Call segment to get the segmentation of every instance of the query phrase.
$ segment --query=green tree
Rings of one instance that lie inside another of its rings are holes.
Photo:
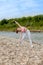
[[[8,23],[9,22],[5,19],[4,19],[2,20],[1,20],[0,24],[3,25]]]

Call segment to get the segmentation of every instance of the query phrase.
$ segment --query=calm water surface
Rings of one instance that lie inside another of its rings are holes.
[[[43,32],[38,33],[40,32],[31,32],[31,37],[33,42],[43,43]],[[0,35],[2,35],[11,37],[15,38],[19,38],[19,33],[17,34],[14,32],[1,32],[0,30]],[[27,38],[27,37],[25,39],[29,40]]]

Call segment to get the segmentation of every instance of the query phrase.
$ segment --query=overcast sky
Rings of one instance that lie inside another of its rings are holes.
[[[43,0],[0,0],[0,19],[7,18],[13,18],[25,16],[30,16],[33,15],[31,16],[39,14],[43,14]]]

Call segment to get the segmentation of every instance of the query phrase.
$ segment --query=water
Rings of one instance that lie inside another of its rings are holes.
[[[43,33],[42,32],[38,33],[40,32],[31,32],[31,37],[33,42],[43,43]],[[0,35],[7,36],[15,38],[19,38],[19,33],[17,34],[14,32],[3,32],[5,31],[1,32],[0,30]],[[27,39],[27,38],[26,37],[26,39]]]

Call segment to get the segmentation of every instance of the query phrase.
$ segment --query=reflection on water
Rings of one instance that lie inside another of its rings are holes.
[[[31,32],[32,41],[40,43],[43,43],[43,33],[42,32],[38,33],[40,32]],[[19,33],[17,34],[14,32],[0,32],[0,35],[3,35],[16,38],[19,38]],[[26,38],[27,40],[27,37]]]
[[[35,32],[33,33],[32,34],[32,40],[39,43],[43,43],[43,33],[42,32],[38,33],[40,32]]]

